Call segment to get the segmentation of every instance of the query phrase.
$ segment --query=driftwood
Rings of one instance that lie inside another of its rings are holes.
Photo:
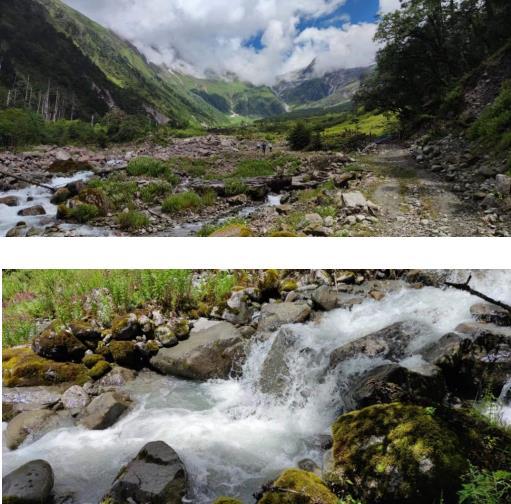
[[[43,188],[52,192],[53,193],[55,193],[57,189],[35,181],[34,180],[30,180],[20,176],[5,172],[1,170],[0,169],[0,174],[13,178],[22,182],[23,182]]]
[[[472,279],[472,275],[470,275],[468,279],[465,283],[457,283],[445,282],[446,286],[459,290],[470,293],[470,294],[480,298],[489,303],[504,309],[511,312],[511,306],[504,303],[502,301],[496,300],[480,292],[473,289],[469,285]]]

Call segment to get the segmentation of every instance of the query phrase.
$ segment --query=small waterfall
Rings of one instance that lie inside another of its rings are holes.
[[[413,352],[427,344],[436,341],[459,324],[470,319],[470,306],[479,300],[461,292],[427,287],[419,290],[405,287],[399,291],[388,294],[382,302],[367,300],[349,310],[339,309],[325,314],[315,323],[291,325],[265,337],[255,338],[252,342],[242,378],[198,383],[144,373],[128,387],[137,402],[137,408],[107,431],[88,431],[78,428],[66,428],[51,432],[36,442],[3,454],[4,474],[27,461],[42,458],[50,462],[56,473],[56,491],[61,494],[75,492],[76,503],[96,504],[108,489],[117,472],[149,441],[163,440],[176,449],[188,467],[192,488],[191,501],[198,504],[208,504],[219,495],[239,496],[248,503],[253,501],[252,494],[285,468],[295,466],[300,459],[309,458],[320,464],[323,455],[315,442],[315,435],[329,433],[330,426],[343,407],[343,386],[351,375],[381,364],[381,360],[358,357],[342,364],[339,370],[328,371],[330,353],[339,346],[403,320],[417,325],[417,333],[409,346],[411,355],[402,364],[412,368],[420,365],[420,357]],[[511,272],[474,272],[473,287],[506,302],[511,301]]]

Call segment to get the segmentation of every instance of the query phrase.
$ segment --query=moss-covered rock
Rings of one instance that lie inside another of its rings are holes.
[[[92,354],[88,355],[85,355],[83,359],[82,358],[82,362],[87,368],[92,369],[98,362],[103,361],[105,360],[104,356],[96,354]]]
[[[112,356],[113,361],[117,364],[121,366],[131,368],[135,368],[137,364],[136,347],[134,343],[130,341],[112,341],[109,345],[110,352]]]
[[[172,329],[175,335],[179,341],[183,341],[188,339],[190,334],[191,329],[188,320],[184,319],[179,319],[172,324]]]
[[[93,345],[102,338],[101,330],[94,326],[91,322],[80,320],[75,320],[68,324],[69,331],[77,338],[88,346]]]
[[[83,384],[89,380],[86,367],[81,364],[63,363],[43,358],[37,355],[29,347],[15,347],[17,348],[4,349],[2,357],[3,361],[2,369],[3,377],[3,382],[6,387],[52,385],[62,383],[70,383]]]
[[[95,188],[89,188],[81,191],[78,197],[81,202],[85,204],[94,206],[98,208],[101,216],[107,215],[109,208],[109,203],[108,198],[106,194],[103,190]]]
[[[97,380],[101,378],[108,373],[111,369],[111,365],[107,362],[104,360],[100,360],[90,369],[88,373],[91,378],[95,380]]]
[[[111,329],[113,339],[118,340],[129,340],[134,339],[138,336],[142,334],[142,330],[136,314],[130,314],[128,315],[121,315],[114,318]]]
[[[339,496],[351,494],[365,502],[386,504],[397,503],[430,504],[443,498],[445,503],[456,503],[461,475],[467,471],[469,464],[491,468],[507,467],[511,460],[511,453],[496,455],[491,445],[495,441],[500,446],[510,446],[510,436],[462,412],[440,408],[436,409],[393,403],[373,406],[341,416],[333,426],[334,445],[330,457],[326,457],[323,478]],[[494,440],[488,445],[488,439]]]
[[[144,349],[146,353],[150,356],[153,356],[157,354],[160,348],[160,347],[156,341],[152,340],[150,340],[145,344]]]
[[[320,478],[312,473],[307,472],[296,469],[289,469],[284,472],[266,489],[262,496],[257,502],[261,504],[338,504],[338,499],[321,480]]]
[[[228,497],[220,497],[216,499],[213,504],[243,504],[243,502],[237,499]]]
[[[278,298],[280,290],[280,276],[278,270],[266,270],[259,279],[258,283],[258,287],[261,293],[262,300],[267,300],[271,298]]]
[[[210,235],[212,237],[235,237],[237,238],[250,237],[254,236],[252,230],[246,226],[238,224],[231,224],[217,230]]]
[[[32,340],[32,348],[35,353],[43,357],[62,362],[70,361],[75,362],[80,362],[88,348],[69,331],[61,328],[57,323],[53,323],[45,329]]]
[[[298,284],[296,280],[288,278],[289,279],[285,279],[281,282],[280,287],[281,292],[285,292],[285,293],[293,291],[297,289],[298,288]]]

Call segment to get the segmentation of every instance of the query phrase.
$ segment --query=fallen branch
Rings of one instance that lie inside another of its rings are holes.
[[[445,282],[446,286],[459,290],[470,293],[470,294],[480,298],[489,303],[504,309],[511,312],[511,306],[504,303],[500,301],[494,299],[470,287],[470,283],[472,279],[472,275],[470,275],[468,279],[465,283],[457,283]]]
[[[54,193],[56,192],[56,189],[52,187],[46,185],[32,180],[27,179],[23,177],[6,172],[0,170],[0,174],[4,175],[5,176],[13,178],[20,181],[46,189]]]

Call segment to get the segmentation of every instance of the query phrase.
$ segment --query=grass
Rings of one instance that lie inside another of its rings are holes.
[[[130,208],[133,204],[132,202],[138,189],[137,183],[135,182],[124,179],[122,175],[117,174],[107,179],[93,179],[88,183],[88,187],[92,188],[101,189],[105,192],[111,205],[117,210],[121,210],[127,207]]]
[[[127,168],[127,172],[129,176],[146,176],[154,178],[163,178],[173,185],[175,186],[179,183],[180,179],[170,168],[166,162],[148,157],[140,157],[130,161],[130,162]]]
[[[465,476],[462,488],[458,494],[460,504],[499,504],[510,501],[511,496],[511,472],[505,471],[500,471],[492,472],[471,467],[469,473]]]
[[[353,131],[362,134],[377,137],[387,134],[397,125],[397,120],[394,116],[386,114],[379,114],[368,113],[360,115],[352,115],[342,122],[325,130],[325,136],[335,136],[346,132]]]
[[[167,182],[151,182],[151,183],[143,187],[140,192],[140,197],[145,203],[150,204],[157,202],[171,194],[173,189],[173,185]]]
[[[83,204],[73,208],[68,211],[68,218],[82,224],[84,224],[99,217],[101,212],[97,206],[88,204]]]
[[[27,343],[36,332],[38,320],[57,320],[64,323],[80,318],[88,314],[108,323],[114,314],[128,311],[152,302],[157,304],[165,310],[181,311],[187,313],[204,303],[213,306],[223,303],[233,288],[239,281],[237,277],[242,272],[208,271],[202,282],[197,282],[193,271],[189,270],[11,270],[3,273],[3,318],[2,322],[3,336],[2,341],[4,347]],[[101,289],[92,302],[91,293],[97,289]],[[86,312],[86,304],[90,304],[90,311]]]
[[[248,227],[248,222],[244,219],[233,217],[235,218],[228,219],[221,224],[207,224],[203,226],[200,230],[197,235],[199,237],[208,237],[217,231],[231,226],[235,226]]]
[[[239,178],[232,178],[225,181],[225,192],[227,196],[235,196],[241,194],[245,194],[248,190],[248,186]]]
[[[185,192],[172,195],[165,199],[162,206],[162,211],[169,214],[188,210],[194,210],[215,204],[217,197],[216,193],[213,191],[207,191],[201,196],[195,192],[191,191],[189,192]]]
[[[270,159],[249,159],[240,162],[235,170],[234,177],[243,178],[249,178],[261,176],[270,176],[275,174],[275,169]]]
[[[131,210],[130,212],[124,213],[119,214],[117,218],[121,229],[129,231],[136,231],[144,228],[149,226],[150,222],[148,217],[143,213],[135,210]]]

